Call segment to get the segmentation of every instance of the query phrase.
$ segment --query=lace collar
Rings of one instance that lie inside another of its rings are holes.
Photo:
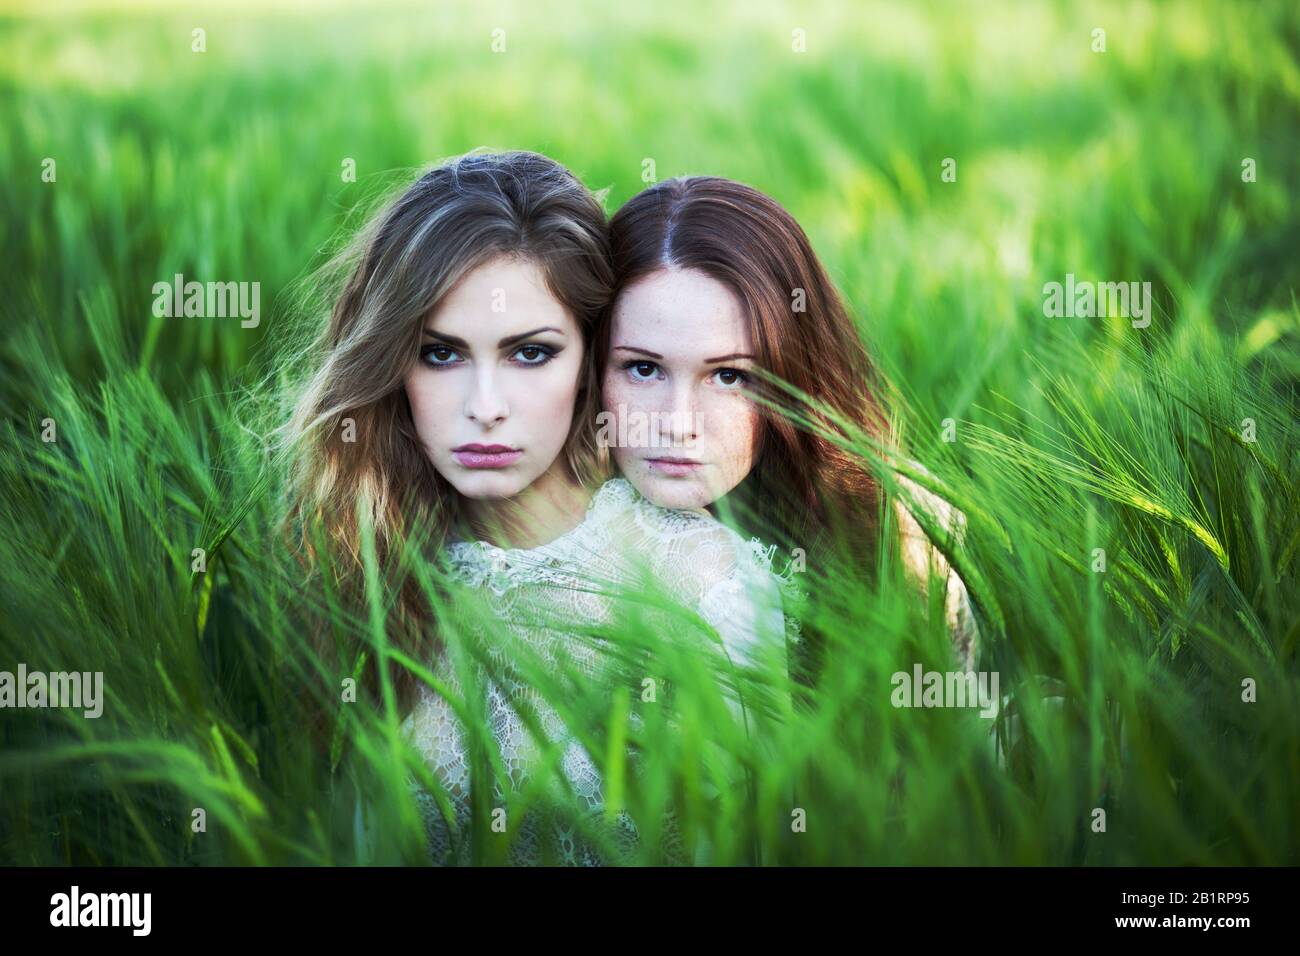
[[[670,534],[688,528],[696,522],[716,522],[715,518],[703,512],[662,508],[642,496],[626,478],[619,476],[608,480],[595,492],[583,518],[576,526],[547,543],[533,548],[503,548],[482,540],[453,539],[446,547],[451,567],[464,580],[473,584],[487,584],[499,591],[524,581],[559,580],[576,566],[589,563],[593,557],[607,551],[611,543],[605,530],[613,516],[632,511],[639,524]],[[764,544],[759,537],[744,538],[736,534],[737,543],[758,567],[771,574],[786,591],[797,587],[795,579],[798,570],[791,566],[783,572],[774,567],[777,544]]]
[[[593,540],[596,530],[607,515],[631,504],[640,496],[626,479],[617,477],[606,481],[594,494],[581,521],[575,526],[549,542],[532,548],[503,548],[483,540],[453,539],[447,546],[447,554],[453,568],[462,571],[489,571],[502,572],[512,569],[556,566],[590,546],[602,551],[601,542]]]

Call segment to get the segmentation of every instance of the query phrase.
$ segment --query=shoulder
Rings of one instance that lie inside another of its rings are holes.
[[[706,512],[663,508],[642,497],[626,479],[617,479],[625,508],[616,525],[628,553],[650,572],[657,586],[663,587],[718,632],[728,653],[738,660],[751,660],[757,651],[784,632],[783,602],[784,580],[772,568],[776,545],[766,546],[757,538],[746,538]]]
[[[950,502],[909,477],[898,474],[900,492],[893,501],[895,516],[898,523],[904,559],[909,569],[918,574],[924,574],[929,563],[934,562],[940,575],[948,573],[949,568],[940,548],[962,545],[967,525],[966,516]],[[931,473],[916,461],[908,461],[911,466],[925,476],[930,477]]]
[[[765,546],[757,539],[746,540],[724,525],[717,524],[712,547],[706,560],[695,562],[699,583],[698,612],[716,630],[732,660],[754,663],[765,647],[782,647],[787,628],[791,589],[797,587],[791,579],[777,575],[772,568],[772,557],[776,546]]]
[[[964,534],[966,526],[966,516],[950,502],[909,477],[900,474],[897,477],[903,493],[896,502],[901,518],[905,516],[909,533],[919,526],[914,515],[918,511],[937,525],[939,529],[960,539]],[[932,473],[918,462],[908,461],[913,468],[928,477],[933,477]]]
[[[894,502],[904,567],[923,589],[932,574],[943,582],[945,615],[957,657],[968,670],[972,666],[978,643],[978,630],[966,585],[945,553],[959,552],[964,546],[967,527],[967,516],[949,501],[910,478],[899,474],[898,479],[902,493]],[[932,476],[919,462],[909,461],[911,466],[925,476]]]

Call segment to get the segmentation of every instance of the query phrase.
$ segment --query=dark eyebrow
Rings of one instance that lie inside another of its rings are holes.
[[[505,348],[515,343],[539,334],[545,332],[554,332],[562,336],[565,334],[560,328],[547,326],[504,338],[498,342],[498,348]]]
[[[468,343],[463,339],[434,331],[427,328],[423,330],[425,336],[438,340],[452,346],[463,348],[467,347]]]
[[[737,359],[754,359],[753,355],[749,353],[733,353],[703,360],[706,364],[710,364]],[[637,347],[627,346],[616,346],[614,350],[621,350],[635,352],[646,355],[653,358],[660,359],[664,357],[658,353]]]
[[[550,331],[561,335],[565,334],[561,329],[547,326],[504,338],[498,342],[498,348],[506,348],[515,343],[541,333]],[[468,343],[461,338],[441,333],[425,327],[424,334],[453,346],[464,348],[468,348]]]
[[[656,359],[663,359],[662,355],[658,353],[637,347],[627,346],[616,346],[614,350],[621,350],[634,352],[646,355]]]

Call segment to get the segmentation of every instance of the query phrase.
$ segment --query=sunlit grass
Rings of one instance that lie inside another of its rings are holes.
[[[966,711],[893,708],[890,675],[949,666],[941,616],[915,599],[891,551],[871,575],[818,551],[806,556],[807,628],[824,636],[827,667],[814,691],[793,687],[777,666],[732,675],[698,651],[709,635],[672,611],[672,595],[640,595],[612,634],[611,671],[601,683],[518,662],[607,772],[609,789],[646,830],[636,863],[661,862],[660,812],[674,808],[692,861],[727,863],[1295,864],[1300,843],[1300,530],[1296,194],[1300,181],[1300,21],[1291,4],[1164,5],[850,4],[695,7],[595,5],[566,20],[512,5],[214,7],[200,19],[157,3],[93,6],[60,18],[27,9],[0,17],[0,317],[0,562],[0,668],[103,670],[106,714],[93,722],[63,711],[7,711],[0,723],[0,860],[17,863],[214,864],[422,862],[425,847],[406,777],[437,787],[397,736],[400,715],[385,706],[332,704],[331,748],[310,745],[296,699],[304,685],[342,680],[306,651],[309,618],[332,619],[341,646],[435,677],[394,648],[366,606],[346,615],[322,589],[303,589],[274,529],[280,476],[261,439],[284,392],[261,384],[277,346],[298,336],[323,253],[407,171],[480,145],[538,149],[569,165],[616,208],[640,188],[647,157],[659,178],[707,171],[767,190],[802,222],[904,402],[900,425],[927,482],[968,515],[964,547],[930,531],[965,577],[981,616],[980,670],[999,672],[1006,706],[995,722]],[[153,317],[151,286],[173,276],[262,282],[262,323]],[[1041,287],[1066,276],[1152,282],[1154,320],[1045,318]],[[511,823],[565,789],[553,771],[509,805]],[[471,693],[465,701],[485,776],[504,774]],[[757,707],[751,734],[729,717],[718,686],[732,683]],[[479,863],[506,858],[482,813],[472,837]],[[471,601],[441,607],[444,622],[483,620]],[[374,808],[377,830],[369,841],[354,832],[357,805]],[[450,630],[467,659],[484,659],[470,628]],[[207,28],[208,53],[190,52],[193,27]],[[507,53],[489,51],[495,26],[507,28]],[[851,436],[856,452],[879,467],[878,450]],[[672,692],[641,701],[646,676]],[[793,29],[807,30],[807,54],[791,51]],[[1097,26],[1108,30],[1105,54],[1089,49]],[[41,181],[43,159],[57,161],[57,182]],[[939,178],[947,157],[957,159],[957,182]],[[1245,157],[1257,161],[1257,182],[1241,181]],[[579,820],[592,841],[607,839],[596,821]],[[358,182],[339,177],[346,158],[357,161]],[[207,571],[193,572],[193,548],[206,549]],[[416,565],[432,594],[434,569]]]

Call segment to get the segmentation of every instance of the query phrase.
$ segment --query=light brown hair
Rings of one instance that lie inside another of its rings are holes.
[[[612,289],[605,210],[591,192],[561,164],[533,152],[470,153],[425,172],[361,230],[353,242],[325,269],[348,276],[312,348],[312,369],[283,430],[291,459],[287,520],[301,561],[312,573],[320,569],[315,537],[325,540],[341,592],[359,606],[363,568],[357,507],[374,532],[378,566],[390,578],[404,541],[411,535],[424,554],[437,556],[458,519],[458,494],[434,468],[418,438],[403,381],[417,357],[422,325],[448,292],[469,272],[498,256],[518,257],[538,265],[552,294],[575,317],[587,350],[573,423],[562,453],[570,477],[585,487],[603,479],[608,455],[597,442],[593,336],[595,322]],[[396,582],[397,599],[389,621],[390,639],[410,655],[427,662],[437,643],[428,607],[412,581]],[[400,668],[392,674],[402,703],[409,701],[415,682]],[[371,670],[363,683],[373,690],[378,678]],[[346,677],[352,662],[333,661]]]

